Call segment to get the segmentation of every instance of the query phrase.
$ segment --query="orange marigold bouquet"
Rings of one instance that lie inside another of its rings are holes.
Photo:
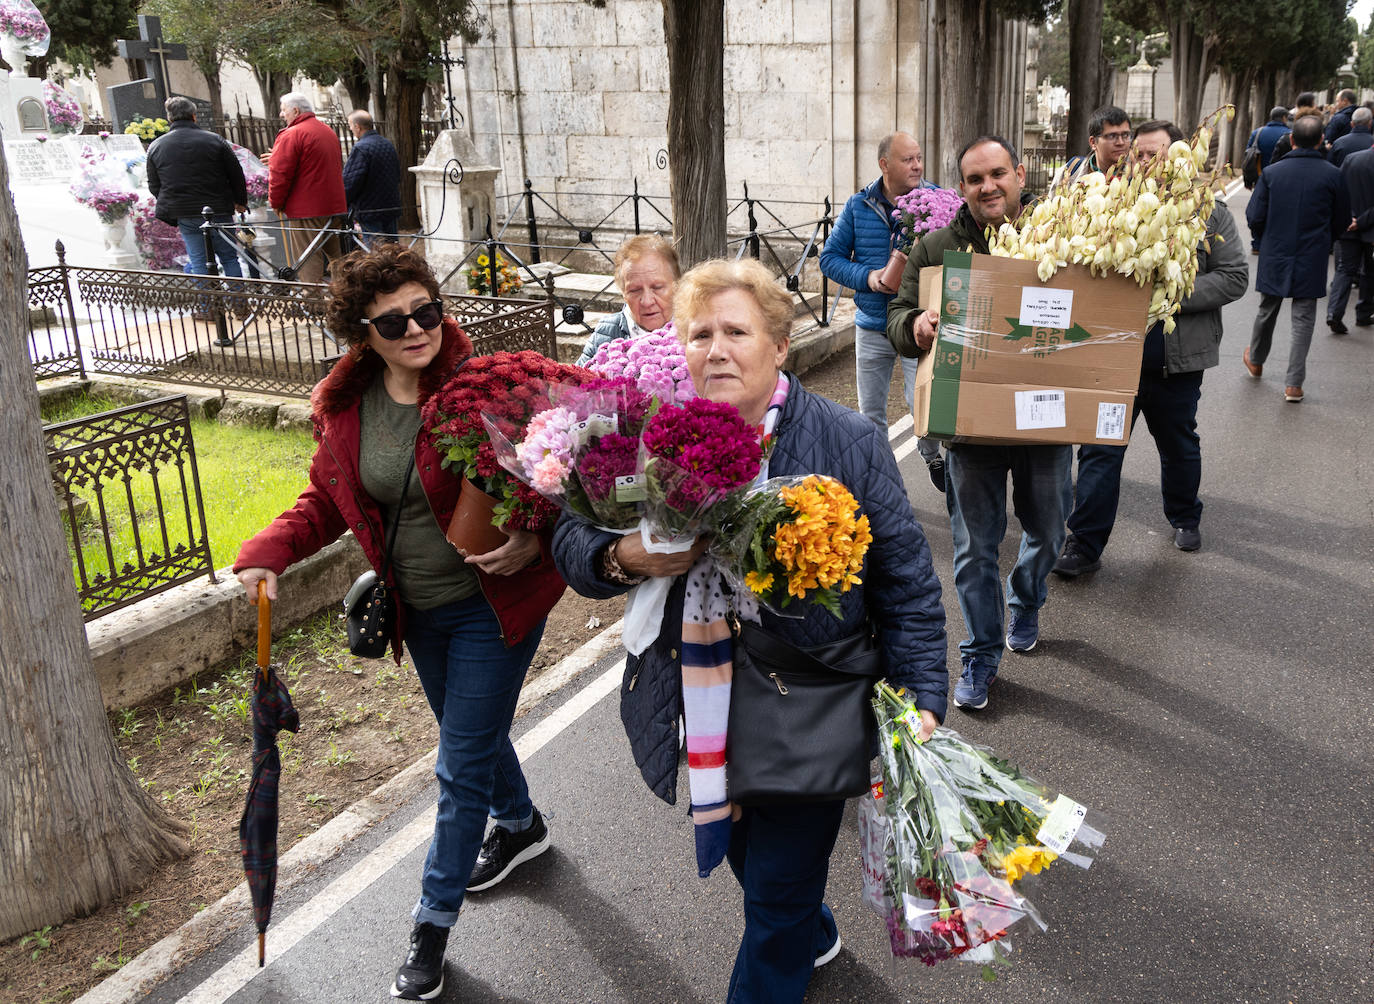
[[[858,515],[858,502],[839,480],[815,474],[801,477],[771,479],[721,519],[714,550],[727,575],[769,609],[781,614],[794,601],[814,602],[840,618],[840,596],[862,581],[860,574],[872,537],[867,516]]]

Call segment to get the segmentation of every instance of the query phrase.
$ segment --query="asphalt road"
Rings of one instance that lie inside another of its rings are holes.
[[[988,710],[973,716],[951,709],[948,723],[1106,815],[1108,843],[1090,871],[1059,864],[1025,886],[1051,926],[1013,931],[1014,963],[985,983],[977,966],[892,964],[881,922],[862,905],[852,805],[833,860],[829,892],[846,947],[811,983],[810,1002],[985,1001],[1374,1001],[1374,911],[1370,910],[1374,797],[1369,655],[1374,636],[1374,328],[1335,338],[1319,322],[1309,360],[1306,402],[1286,405],[1281,394],[1288,316],[1281,321],[1269,375],[1252,382],[1239,363],[1258,299],[1254,292],[1226,309],[1222,365],[1206,375],[1200,417],[1204,454],[1204,549],[1192,555],[1175,550],[1159,504],[1157,455],[1142,422],[1126,460],[1120,516],[1100,572],[1075,582],[1052,581],[1039,648],[1030,656],[1006,656]],[[684,790],[675,809],[655,800],[637,778],[610,694],[531,755],[525,764],[537,802],[550,815],[555,847],[491,892],[470,898],[451,940],[444,1001],[721,1002],[741,929],[739,890],[726,867],[707,880],[696,878]],[[251,931],[206,956],[148,1000],[382,1001],[405,947],[425,847],[413,846],[432,818],[432,796],[403,807],[279,903],[272,928],[307,932],[290,949],[269,950],[270,964],[245,984],[217,972],[248,945]],[[949,520],[915,453],[901,463],[946,592],[952,667],[963,628],[953,594]],[[517,724],[524,736],[598,673],[598,667]]]

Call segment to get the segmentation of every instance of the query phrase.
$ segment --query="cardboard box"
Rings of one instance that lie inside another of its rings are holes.
[[[1035,262],[959,252],[945,252],[944,266],[921,269],[921,304],[942,314],[935,346],[919,362],[913,415],[918,435],[971,442],[1126,445],[1130,431],[1130,414],[1139,378],[1150,290],[1123,276],[1093,277],[1085,266],[1062,267],[1046,284],[1038,279]]]

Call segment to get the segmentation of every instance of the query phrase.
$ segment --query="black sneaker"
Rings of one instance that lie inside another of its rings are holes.
[[[1198,527],[1191,528],[1177,527],[1175,531],[1174,543],[1178,549],[1187,552],[1191,552],[1199,550],[1201,546],[1201,536]]]
[[[416,924],[411,933],[410,946],[405,960],[397,972],[391,993],[392,997],[407,1000],[432,1000],[443,991],[443,960],[450,929],[424,922]]]
[[[1098,570],[1101,566],[1101,559],[1089,557],[1081,548],[1077,541],[1070,537],[1052,570],[1056,574],[1065,578],[1075,578],[1081,574]]]
[[[946,490],[946,463],[942,457],[938,456],[927,462],[928,474],[935,488],[943,494]]]
[[[1332,334],[1337,335],[1343,335],[1348,333],[1348,329],[1344,324],[1342,319],[1338,318],[1328,318],[1327,323]]]
[[[482,846],[467,887],[468,893],[484,891],[503,881],[515,867],[544,853],[550,846],[550,836],[543,815],[535,810],[533,824],[524,831],[514,833],[499,826],[494,826]]]

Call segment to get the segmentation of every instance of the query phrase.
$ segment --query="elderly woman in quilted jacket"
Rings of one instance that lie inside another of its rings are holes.
[[[794,375],[783,370],[793,312],[792,301],[757,261],[702,263],[682,278],[673,308],[696,389],[706,398],[733,403],[748,421],[775,437],[766,476],[825,474],[842,481],[856,497],[874,535],[860,585],[842,596],[842,619],[812,605],[801,619],[762,614],[764,628],[799,647],[817,647],[870,629],[877,641],[886,679],[909,690],[928,736],[945,714],[947,688],[945,618],[927,543],[908,502],[902,479],[882,432],[860,414],[808,392]],[[699,872],[704,875],[718,860],[703,859],[703,826],[728,828],[719,845],[743,889],[745,924],[726,999],[733,1004],[801,1001],[813,971],[836,956],[841,942],[833,915],[823,901],[829,861],[841,823],[844,800],[741,806],[697,792],[698,777],[723,761],[718,736],[715,757],[695,751],[690,711],[686,727]],[[639,655],[629,657],[621,690],[621,713],[639,769],[651,789],[671,805],[676,801],[680,719],[684,706],[683,670],[684,606],[689,612],[689,636],[697,631],[692,597],[709,562],[698,562],[706,542],[682,554],[648,554],[636,533],[620,537],[566,516],[555,530],[554,556],[560,570],[573,589],[594,599],[618,595],[648,576],[674,576],[657,639]]]
[[[438,805],[433,839],[425,862],[408,950],[396,976],[391,996],[413,1000],[430,1000],[442,992],[444,949],[466,893],[483,891],[550,846],[549,830],[531,798],[508,733],[524,677],[539,644],[546,616],[565,588],[552,563],[548,537],[514,529],[505,543],[485,554],[460,557],[443,536],[458,500],[459,480],[443,467],[431,431],[422,427],[421,407],[472,354],[473,346],[454,320],[443,316],[438,283],[423,258],[398,244],[382,244],[375,252],[355,252],[338,262],[330,288],[329,327],[347,340],[350,349],[311,394],[318,445],[310,467],[309,484],[292,508],[243,545],[233,568],[255,603],[259,581],[275,600],[278,575],[351,529],[376,572],[386,575],[400,602],[392,646],[398,663],[403,641],[439,725]],[[496,822],[483,840],[489,814]]]

